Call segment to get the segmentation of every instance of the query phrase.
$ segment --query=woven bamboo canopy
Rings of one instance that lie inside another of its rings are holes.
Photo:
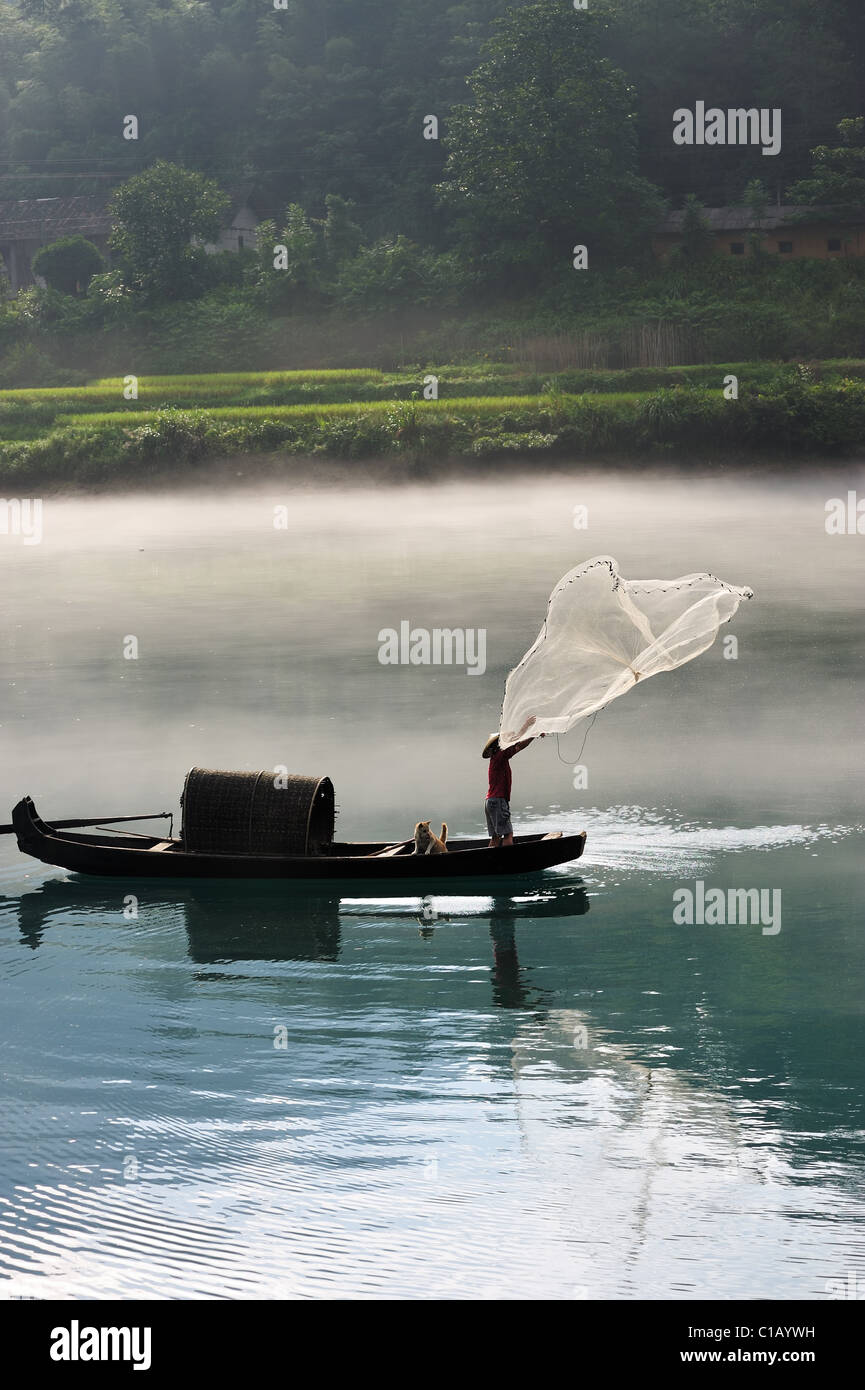
[[[181,800],[183,810],[182,835],[186,850],[195,853],[310,855],[325,852],[333,840],[335,813],[334,790],[329,778],[294,775],[278,775],[271,771],[240,772],[193,768],[186,775]]]

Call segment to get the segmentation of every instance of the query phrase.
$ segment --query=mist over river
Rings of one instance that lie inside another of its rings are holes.
[[[0,1288],[37,1297],[188,1297],[825,1298],[829,1280],[865,1279],[865,1150],[862,883],[863,536],[826,533],[826,501],[864,487],[860,468],[792,476],[509,472],[481,480],[295,488],[271,481],[224,490],[44,499],[42,543],[0,533],[0,821],[28,793],[46,819],[175,811],[187,768],[275,769],[331,776],[339,802],[338,839],[403,840],[419,818],[448,822],[451,836],[484,834],[482,742],[497,725],[505,677],[537,635],[555,581],[590,555],[612,554],[628,578],[668,578],[702,569],[756,592],[710,650],[685,667],[642,684],[572,733],[534,744],[514,761],[514,829],[588,830],[583,860],[488,895],[354,897],[284,884],[85,880],[19,855],[12,837],[0,838],[0,1015],[3,1019]],[[779,892],[780,928],[674,922],[674,892],[697,884]],[[483,661],[464,666],[383,664],[380,633],[403,625],[483,633]]]

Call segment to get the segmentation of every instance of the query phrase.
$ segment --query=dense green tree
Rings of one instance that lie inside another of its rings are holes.
[[[405,304],[444,308],[452,303],[460,287],[459,269],[451,256],[430,253],[401,235],[391,239],[383,238],[361,249],[355,258],[343,264],[335,290],[336,302],[346,306],[357,306],[386,312]]]
[[[606,51],[627,73],[637,91],[640,131],[640,169],[677,201],[692,190],[710,207],[736,203],[749,179],[759,177],[768,183],[773,202],[789,182],[807,172],[809,148],[828,138],[841,116],[863,108],[863,66],[865,62],[865,6],[858,0],[675,0],[590,0],[590,5],[610,20]],[[673,113],[679,107],[693,108],[698,98],[709,106],[781,108],[783,129],[782,150],[776,157],[763,157],[759,146],[677,147],[672,141]],[[851,38],[857,26],[861,33],[858,70]]]
[[[312,307],[319,298],[325,256],[320,227],[316,227],[299,204],[291,204],[287,209],[280,231],[275,220],[267,219],[259,225],[256,258],[252,272],[252,279],[263,302],[273,312],[284,312]]]
[[[812,151],[813,175],[798,182],[790,190],[791,200],[806,206],[820,205],[831,206],[838,216],[851,220],[862,219],[865,214],[865,117],[843,119],[838,126],[842,144],[833,147],[819,146]]]
[[[84,295],[92,278],[104,270],[104,260],[97,247],[83,236],[74,235],[60,239],[41,248],[32,259],[32,269],[36,275],[43,277],[49,287],[70,295]]]
[[[751,256],[759,256],[765,253],[765,241],[766,237],[765,222],[768,211],[768,194],[764,184],[758,178],[749,181],[744,191],[743,201],[753,221],[748,233],[748,245]]]
[[[765,182],[771,201],[797,194],[847,207],[861,203],[854,141],[838,143],[834,133],[842,117],[865,115],[865,4],[858,0],[589,0],[588,12],[575,11],[569,0],[549,0],[551,57],[547,68],[534,0],[471,0],[436,6],[425,0],[295,0],[279,12],[266,0],[0,0],[0,187],[5,198],[107,192],[161,160],[210,176],[226,190],[251,189],[259,213],[279,220],[288,204],[301,206],[317,238],[318,274],[327,284],[365,248],[394,246],[400,236],[437,254],[458,244],[464,265],[541,291],[577,241],[590,242],[619,265],[647,243],[652,201],[646,180],[678,204],[690,192],[707,205],[736,202],[750,179]],[[782,153],[769,159],[756,147],[680,147],[672,142],[672,112],[699,99],[721,106],[780,107],[783,117]],[[186,253],[172,293],[192,292],[201,261]],[[481,51],[502,21],[496,44],[508,33],[526,36],[525,50]],[[497,100],[489,65],[504,76],[517,103]],[[123,140],[123,117],[139,117],[139,139]],[[434,114],[443,138],[424,139],[424,118]],[[544,84],[555,86],[562,115]]]
[[[134,176],[119,188],[112,197],[110,211],[113,221],[110,245],[120,264],[127,284],[143,297],[189,298],[199,290],[204,250],[191,242],[212,242],[219,235],[221,219],[229,207],[229,198],[211,179],[161,160],[152,168]]]
[[[469,83],[475,101],[452,111],[448,122],[446,175],[441,191],[461,220],[463,238],[474,257],[498,273],[522,266],[567,264],[573,243],[585,244],[596,260],[622,259],[645,252],[647,237],[659,214],[660,200],[655,190],[635,173],[637,143],[632,91],[624,75],[600,54],[604,24],[592,13],[575,12],[556,0],[540,0],[502,19]]]
[[[704,206],[694,194],[690,194],[685,198],[681,228],[681,248],[683,255],[688,261],[697,263],[705,261],[714,251],[715,239],[714,234],[706,217]]]
[[[332,268],[336,269],[345,261],[357,253],[362,237],[361,227],[351,219],[352,204],[338,195],[329,194],[325,196],[326,217],[321,223],[325,255]]]

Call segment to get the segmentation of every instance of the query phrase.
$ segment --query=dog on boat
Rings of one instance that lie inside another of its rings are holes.
[[[441,834],[438,838],[430,828],[430,821],[416,823],[414,834],[415,854],[440,854],[447,853],[446,843],[448,830],[447,824],[442,822]]]

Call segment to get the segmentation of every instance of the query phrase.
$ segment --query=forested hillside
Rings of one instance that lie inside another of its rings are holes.
[[[134,343],[147,370],[329,365],[341,343],[352,360],[392,366],[452,343],[468,354],[512,352],[517,332],[582,333],[586,360],[615,366],[625,338],[651,329],[671,335],[667,361],[770,355],[856,355],[864,351],[860,265],[687,265],[657,266],[651,237],[666,209],[742,203],[746,193],[767,205],[800,197],[865,204],[865,71],[865,5],[856,0],[592,0],[580,11],[568,0],[470,0],[450,7],[421,0],[0,0],[0,188],[3,200],[84,197],[110,203],[115,223],[110,270],[91,249],[72,248],[45,290],[25,289],[0,314],[0,386],[50,382],[46,357],[107,372],[117,342]],[[781,151],[768,157],[758,145],[684,146],[673,142],[673,112],[698,103],[782,112]],[[249,201],[263,221],[259,251],[203,258],[188,249],[217,230],[221,193]],[[355,339],[327,316],[411,314],[409,323]],[[569,257],[576,240],[590,246],[592,275],[576,276]],[[174,212],[198,189],[206,212],[178,220]],[[285,265],[273,270],[275,244],[287,247]],[[135,228],[136,210],[159,211]],[[168,225],[178,228],[173,249],[164,238]]]
[[[272,0],[4,0],[0,7],[0,148],[4,197],[93,191],[161,157],[211,174],[225,184],[250,183],[276,214],[292,201],[320,214],[326,192],[354,200],[362,227],[372,235],[393,231],[446,243],[452,223],[434,197],[444,160],[448,113],[471,98],[466,82],[498,17],[520,8],[519,0],[473,0],[450,6],[419,0],[286,0],[287,9],[275,10]],[[730,202],[753,176],[767,180],[771,191],[808,173],[808,149],[831,140],[840,119],[865,112],[865,7],[857,0],[590,0],[588,13],[568,16],[579,25],[596,18],[598,52],[625,75],[617,94],[622,116],[632,87],[640,174],[673,198],[694,192],[706,203]],[[672,111],[701,97],[714,105],[781,107],[785,137],[780,157],[767,159],[754,149],[682,150],[670,138]],[[431,112],[441,118],[443,142],[422,139],[422,118]],[[122,117],[137,114],[141,133],[136,142],[122,139]]]

